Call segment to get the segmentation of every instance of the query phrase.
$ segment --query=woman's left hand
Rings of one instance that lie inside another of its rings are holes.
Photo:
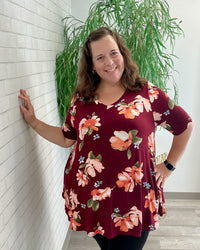
[[[157,184],[157,186],[163,188],[166,180],[171,174],[172,172],[169,170],[167,168],[164,163],[164,162],[161,163],[156,165],[155,168],[155,176]]]

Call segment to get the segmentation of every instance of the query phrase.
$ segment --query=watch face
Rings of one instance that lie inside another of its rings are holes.
[[[175,169],[175,167],[166,160],[165,159],[164,163],[169,170],[174,171]]]

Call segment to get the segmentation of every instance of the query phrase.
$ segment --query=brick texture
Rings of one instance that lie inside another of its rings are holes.
[[[37,117],[45,122],[56,126],[60,126],[56,100],[55,63],[56,56],[63,48],[63,24],[61,19],[71,12],[71,0],[0,0],[0,7],[0,120],[0,249],[6,250],[10,249],[31,250],[58,250],[62,248],[69,225],[64,210],[64,201],[61,197],[64,167],[70,150],[63,149],[46,141],[35,133],[24,121],[19,109],[20,103],[18,99],[19,89],[24,88],[28,93],[34,106]]]

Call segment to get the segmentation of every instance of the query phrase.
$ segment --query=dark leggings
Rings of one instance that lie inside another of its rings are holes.
[[[118,235],[115,237],[111,239],[109,239],[105,237],[100,234],[95,235],[94,238],[97,242],[102,250],[142,250],[143,247],[148,237],[149,233],[149,231],[143,231],[141,237],[137,237],[126,235]]]

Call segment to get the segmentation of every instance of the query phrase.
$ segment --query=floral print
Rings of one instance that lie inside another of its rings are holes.
[[[77,228],[78,227],[82,226],[81,225],[80,222],[81,218],[79,214],[79,212],[74,211],[74,212],[70,210],[69,210],[68,214],[70,219],[70,229],[75,230],[76,232]]]
[[[88,157],[85,163],[80,165],[79,168],[78,172],[76,175],[78,183],[78,186],[82,186],[83,187],[88,184],[88,182],[90,178],[89,176],[94,177],[96,176],[96,172],[101,173],[104,168],[104,167],[101,162],[102,158],[100,154],[96,157],[94,155],[92,151],[90,151],[88,155]],[[84,170],[80,170],[80,169],[84,168]]]
[[[134,186],[138,184],[141,184],[141,181],[144,175],[142,172],[142,163],[139,167],[139,163],[137,162],[134,166],[130,167],[126,167],[124,172],[118,174],[118,179],[119,179],[116,183],[119,188],[124,187],[124,191],[127,192],[133,192]]]
[[[106,199],[106,198],[111,196],[111,191],[113,190],[109,187],[108,187],[104,189],[95,189],[91,191],[92,198],[88,200],[87,205],[88,207],[92,207],[93,211],[97,211],[99,208],[99,202],[97,201],[101,201]]]
[[[156,211],[157,206],[157,202],[155,196],[155,191],[151,189],[147,196],[145,196],[146,201],[145,202],[145,208],[149,208],[150,212],[152,213]]]
[[[114,215],[114,219],[115,227],[119,227],[121,232],[127,232],[131,229],[132,229],[136,226],[138,226],[139,222],[142,223],[142,212],[139,210],[138,210],[136,206],[133,206],[128,213],[127,213],[122,216],[118,214],[116,214]]]
[[[132,154],[129,148],[132,145],[130,144],[135,144],[139,145],[142,141],[142,138],[140,138],[136,136],[138,132],[137,130],[132,130],[127,133],[126,131],[115,131],[114,134],[110,139],[111,146],[113,149],[123,151],[128,149],[127,154],[128,159],[130,159]]]
[[[97,227],[93,229],[96,231],[88,233],[88,236],[91,237],[96,236],[94,235],[99,234],[103,235],[104,233],[103,227],[101,227],[99,222],[97,223]]]
[[[82,102],[83,98],[78,96],[73,100],[62,129],[65,137],[77,141],[72,149],[64,171],[64,181],[63,196],[65,200],[65,207],[70,223],[70,228],[74,230],[82,230],[87,231],[88,236],[92,237],[97,234],[101,234],[108,238],[112,238],[121,233],[139,237],[142,231],[151,230],[155,230],[159,224],[158,215],[163,215],[166,211],[163,190],[157,186],[154,169],[156,163],[155,144],[155,130],[156,126],[162,126],[175,135],[182,133],[186,128],[191,119],[187,114],[168,97],[165,93],[155,86],[148,84],[140,91],[126,91],[120,101],[110,106],[103,105],[99,101],[85,105]]]
[[[84,138],[86,134],[89,136],[91,135],[93,131],[98,131],[100,126],[101,126],[100,119],[100,118],[93,113],[92,116],[88,116],[88,119],[84,118],[80,121],[79,126],[79,137],[82,141],[79,145],[79,150],[80,152],[84,144]]]
[[[148,144],[151,154],[151,155],[155,155],[155,134],[153,131],[148,137]]]
[[[140,95],[137,95],[135,98],[135,100],[127,104],[125,103],[120,103],[118,108],[119,114],[124,114],[125,118],[128,119],[134,119],[135,117],[140,115],[144,110],[145,109],[148,113],[151,109],[151,107],[148,99],[144,98]]]
[[[100,119],[101,118],[98,118],[95,114],[95,113],[91,114],[93,115],[87,119],[85,118],[82,119],[79,125],[79,136],[81,140],[84,140],[84,137],[86,134],[91,135],[92,131],[95,130],[93,131],[98,131],[98,127],[101,126],[100,121],[99,123]]]

